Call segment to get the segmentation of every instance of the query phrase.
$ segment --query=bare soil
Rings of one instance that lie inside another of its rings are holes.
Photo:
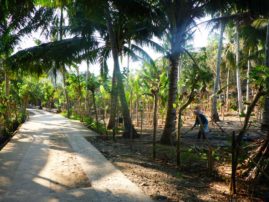
[[[149,127],[144,129],[142,134],[139,139],[131,140],[122,138],[120,134],[116,137],[116,141],[113,141],[111,137],[101,136],[87,139],[102,152],[105,157],[107,158],[127,176],[132,181],[138,185],[146,194],[157,201],[227,201],[232,198],[229,194],[230,168],[231,157],[230,152],[231,143],[230,138],[232,131],[236,131],[240,129],[242,123],[237,118],[231,117],[224,121],[220,122],[219,126],[211,125],[211,130],[207,140],[199,140],[196,138],[197,130],[184,134],[192,124],[194,120],[186,120],[183,128],[182,147],[182,152],[181,156],[182,164],[179,170],[176,166],[175,146],[166,146],[157,144],[157,156],[156,160],[152,160],[152,128]],[[249,186],[241,186],[237,196],[233,196],[239,201],[263,201],[261,196],[250,195],[245,189],[255,190]],[[247,144],[251,144],[262,135],[253,122],[252,126],[246,140]],[[210,172],[207,166],[207,159],[208,145],[213,146],[214,170]],[[162,128],[158,128],[158,140],[161,136]],[[221,132],[220,126],[225,131]]]
[[[66,137],[60,134],[55,135],[51,135],[49,144],[50,146],[50,151],[49,160],[46,166],[43,170],[44,173],[46,173],[48,169],[53,168],[49,172],[51,176],[54,176],[50,184],[51,189],[57,192],[63,192],[61,191],[77,188],[87,187],[91,187],[91,184],[88,178],[82,169],[79,163],[78,163],[76,155],[71,148]]]

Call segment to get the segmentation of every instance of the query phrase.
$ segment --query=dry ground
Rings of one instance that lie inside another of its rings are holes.
[[[226,121],[220,122],[220,126],[226,132],[221,132],[220,127],[211,125],[211,131],[208,137],[208,141],[198,140],[196,138],[197,131],[193,131],[187,134],[183,135],[182,142],[182,164],[181,169],[177,169],[175,165],[175,147],[171,146],[164,146],[157,143],[157,158],[154,162],[151,157],[152,151],[151,141],[152,137],[152,128],[145,128],[140,138],[132,141],[123,139],[118,135],[115,142],[109,138],[100,136],[95,138],[87,138],[93,144],[117,167],[130,179],[134,182],[148,195],[157,201],[226,201],[230,200],[229,189],[230,167],[230,161],[231,157],[230,152],[230,138],[232,131],[236,131],[240,129],[242,123],[237,117],[225,117]],[[240,189],[239,194],[235,197],[240,201],[264,201],[259,197],[253,195],[246,194],[245,188],[251,188],[247,186]],[[208,142],[214,149],[214,172],[209,172],[207,168],[207,148]],[[249,143],[255,142],[255,139],[263,136],[258,129],[258,124],[253,122],[251,129],[247,136],[247,140],[251,140]],[[194,120],[185,120],[183,132],[187,130],[192,124]],[[162,129],[158,128],[158,140],[160,137]]]

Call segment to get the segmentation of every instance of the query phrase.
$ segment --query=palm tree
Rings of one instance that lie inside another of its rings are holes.
[[[175,105],[177,94],[178,68],[180,55],[184,52],[184,46],[188,37],[188,34],[190,34],[192,29],[195,24],[195,19],[198,19],[204,16],[207,9],[218,11],[220,4],[223,8],[228,1],[223,1],[221,5],[219,2],[213,1],[202,1],[198,0],[190,1],[180,0],[176,1],[170,0],[160,0],[158,2],[164,16],[163,23],[165,23],[167,32],[168,40],[170,45],[169,50],[167,57],[170,62],[169,85],[167,111],[165,125],[163,133],[161,139],[162,144],[171,144],[172,134],[175,130],[176,114],[176,110]]]
[[[93,1],[88,2],[80,1],[77,2],[77,7],[84,13],[86,18],[90,24],[95,24],[96,29],[104,40],[105,45],[100,52],[105,54],[107,58],[111,50],[114,64],[112,83],[111,102],[111,106],[116,106],[118,96],[121,104],[121,110],[124,120],[124,125],[125,131],[123,135],[128,138],[133,132],[133,137],[136,137],[137,135],[132,123],[128,106],[125,95],[125,91],[124,87],[122,74],[120,70],[119,57],[126,53],[129,55],[134,56],[133,51],[139,51],[145,53],[134,44],[130,45],[131,41],[138,41],[147,37],[152,31],[148,32],[150,24],[145,24],[150,22],[146,16],[152,16],[146,14],[152,11],[143,4],[149,5],[144,1],[129,1],[126,3],[115,1]],[[116,114],[115,107],[111,107],[109,127],[113,129]],[[139,12],[134,12],[131,7],[139,8]],[[140,20],[144,18],[144,21]]]
[[[266,75],[266,79],[260,77],[256,78],[259,82],[259,89],[250,106],[248,107],[243,128],[240,131],[236,139],[236,143],[235,162],[233,162],[234,165],[232,171],[235,175],[238,162],[238,158],[240,151],[241,141],[244,135],[247,128],[251,112],[254,108],[260,97],[265,94],[267,96],[265,100],[264,112],[262,128],[267,132],[267,137],[256,151],[254,155],[250,157],[249,162],[255,162],[253,169],[248,169],[248,171],[251,170],[247,178],[249,180],[256,180],[258,176],[262,176],[269,170],[268,157],[268,153],[269,149],[268,145],[269,139],[269,129],[268,125],[269,109],[268,111],[269,101],[268,96],[269,76],[267,76],[269,73],[268,69],[263,67],[258,70],[262,70],[262,74]],[[269,1],[264,1],[258,0],[254,2],[252,1],[242,1],[244,0],[235,2],[237,7],[245,9],[251,13],[253,17],[259,18],[262,16],[267,19],[269,15]],[[265,64],[268,68],[269,64],[269,52],[268,48],[269,40],[269,26],[267,26],[267,30],[265,48]],[[261,171],[260,167],[263,167],[263,175],[258,175]],[[235,187],[231,187],[232,188],[235,192]],[[266,91],[262,90],[266,87]]]
[[[242,51],[245,56],[243,58],[243,62],[247,64],[246,81],[246,108],[245,112],[247,112],[247,110],[250,100],[250,87],[251,89],[250,82],[250,74],[252,66],[258,65],[263,63],[263,51],[260,51],[261,44],[264,44],[263,40],[264,36],[264,30],[258,29],[249,24],[244,24],[241,29],[241,37],[244,44]],[[244,58],[246,58],[246,60],[244,60]]]
[[[261,18],[261,16],[263,17],[263,21],[268,21],[269,13],[269,2],[267,1],[258,0],[254,2],[249,0],[245,1],[243,0],[239,0],[241,1],[236,2],[236,6],[247,10],[254,16],[256,16],[256,18]],[[268,126],[269,120],[269,112],[268,108],[269,104],[269,95],[268,97],[269,92],[267,92],[267,97],[266,95],[265,101],[263,117],[263,121],[262,128],[266,130],[267,131],[269,131],[269,124]],[[265,46],[265,63],[264,61],[265,66],[269,66],[269,25],[267,25],[266,39]],[[268,77],[267,87],[269,87],[269,79]],[[269,137],[269,132],[268,135]]]
[[[214,83],[214,87],[212,101],[211,119],[211,120],[215,122],[220,120],[219,117],[217,109],[217,93],[219,89],[220,75],[220,74],[221,56],[223,44],[223,37],[225,28],[225,24],[226,23],[222,22],[220,24],[220,33],[218,45],[217,61],[216,70],[216,78]]]
[[[255,181],[258,177],[261,177],[265,175],[269,170],[268,158],[269,148],[269,89],[269,73],[268,69],[269,65],[269,11],[269,2],[265,1],[258,1],[258,4],[251,5],[247,8],[257,15],[258,19],[259,18],[263,15],[263,20],[261,21],[267,21],[266,31],[265,50],[265,59],[264,64],[267,68],[266,67],[267,77],[265,81],[264,80],[266,89],[265,94],[265,100],[263,116],[262,125],[262,130],[266,131],[267,133],[267,137],[256,151],[254,155],[250,158],[252,163],[253,162],[257,162],[254,167],[250,172],[247,178],[249,180]],[[260,176],[261,170],[261,165],[263,168],[264,172]]]
[[[235,40],[236,46],[235,44],[236,50],[236,54],[235,52],[236,58],[236,77],[237,91],[238,111],[238,112],[240,116],[243,112],[243,104],[242,93],[241,84],[240,67],[240,48],[239,31],[239,23],[240,22],[236,21],[235,26]]]

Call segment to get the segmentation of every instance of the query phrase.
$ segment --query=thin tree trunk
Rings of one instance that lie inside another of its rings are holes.
[[[230,75],[230,68],[228,68],[227,75],[227,79],[226,86],[227,84],[226,91],[226,112],[230,111],[229,110],[229,101],[230,103],[229,98],[229,89]]]
[[[155,92],[154,97],[154,109],[153,124],[153,159],[157,158],[156,157],[156,136],[158,121],[157,110],[158,112],[158,94],[159,93]]]
[[[232,163],[231,174],[230,191],[231,196],[233,197],[234,194],[236,194],[236,168],[237,164],[236,160],[235,156],[236,158],[236,144],[235,133],[233,130],[232,139]]]
[[[238,111],[240,116],[243,112],[243,108],[242,95],[241,83],[240,72],[240,65],[239,67],[240,57],[239,52],[240,48],[239,33],[239,24],[240,23],[236,22],[236,41],[235,39],[236,45],[236,78],[238,98]]]
[[[217,93],[219,88],[220,76],[220,72],[221,58],[223,43],[223,36],[225,28],[225,25],[222,21],[221,23],[220,36],[218,46],[217,60],[216,71],[216,77],[214,85],[213,95],[212,100],[211,119],[215,122],[220,121],[219,116],[217,109]]]
[[[246,103],[247,101],[246,110],[247,111],[249,99],[249,75],[250,73],[251,63],[250,59],[248,59],[247,66],[247,73],[246,77],[247,75],[246,90]],[[251,53],[249,49],[249,55],[250,57],[250,53]]]
[[[95,91],[92,91],[92,98],[94,107],[95,115],[96,123],[97,129],[99,126],[98,119],[98,115],[96,103],[95,95]]]
[[[130,114],[131,120],[133,116],[132,115],[132,110],[133,112],[132,105],[133,93],[131,89],[130,96]]]
[[[108,132],[106,128],[106,109],[105,105],[106,107],[105,102],[104,100],[102,104],[103,108],[103,112],[102,115],[103,123],[105,127],[105,132],[108,139]]]

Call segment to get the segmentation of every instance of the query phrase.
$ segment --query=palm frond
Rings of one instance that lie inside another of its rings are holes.
[[[92,60],[93,63],[96,56],[97,58],[98,49],[97,44],[93,41],[88,41],[83,38],[75,37],[76,38],[66,39],[60,41],[45,43],[38,46],[33,47],[19,51],[13,55],[8,59],[8,64],[14,69],[21,67],[27,68],[27,64],[36,64],[39,62],[41,65],[46,66],[52,65],[53,61],[67,64],[71,64],[73,61],[78,62],[86,58]]]
[[[159,44],[150,39],[142,39],[144,40],[139,40],[135,41],[135,43],[141,46],[146,46],[151,48],[155,51],[164,54],[162,55],[166,55],[169,53],[167,53],[168,51],[163,47]]]
[[[153,60],[149,55],[148,53],[138,46],[134,44],[131,44],[130,49],[135,53],[141,58],[149,63],[153,65],[155,65],[154,61]]]

